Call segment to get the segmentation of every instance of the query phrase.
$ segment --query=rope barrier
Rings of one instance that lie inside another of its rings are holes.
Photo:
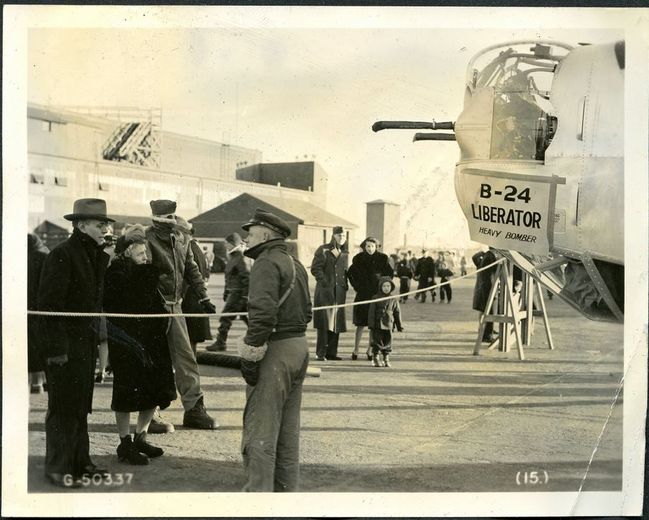
[[[40,311],[28,310],[27,313],[31,315],[49,316],[86,317],[130,318],[158,318],[181,317],[199,318],[212,317],[226,317],[247,316],[248,312],[218,313],[169,313],[147,314],[112,313],[102,312],[75,312],[53,311]],[[455,282],[468,277],[495,266],[507,260],[502,258],[495,262],[459,277],[424,288],[411,291],[405,293],[367,300],[342,304],[313,307],[311,311],[317,311],[357,306],[358,305],[369,305],[370,303],[383,301],[412,295],[432,290]]]

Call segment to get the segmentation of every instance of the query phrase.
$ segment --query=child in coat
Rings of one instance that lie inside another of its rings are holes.
[[[442,262],[438,270],[438,274],[440,277],[440,283],[448,282],[449,280],[454,274],[448,267],[446,262]],[[452,291],[451,284],[447,284],[440,287],[440,295],[441,293],[440,303],[443,303],[445,294],[446,299],[449,304],[451,303],[452,295]]]
[[[396,327],[399,332],[403,331],[400,315],[400,307],[397,297],[390,299],[371,303],[369,307],[368,318],[368,324],[370,331],[370,342],[372,350],[372,360],[373,366],[378,367],[382,366],[390,367],[389,355],[392,349],[392,333],[393,327]],[[378,292],[373,299],[382,298],[390,295],[395,288],[395,286],[390,277],[384,276],[379,279],[378,288]],[[382,360],[378,357],[380,353]]]

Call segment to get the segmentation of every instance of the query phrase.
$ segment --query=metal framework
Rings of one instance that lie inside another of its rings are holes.
[[[109,120],[117,123],[116,127],[102,147],[102,158],[110,161],[125,162],[155,169],[161,169],[162,135],[162,108],[154,108],[122,107],[104,106],[67,106],[59,108],[77,113]]]

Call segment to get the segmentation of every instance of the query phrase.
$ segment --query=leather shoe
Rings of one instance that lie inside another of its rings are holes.
[[[326,359],[325,357],[321,356],[316,356],[316,360],[319,361],[325,361]]]
[[[358,355],[354,353],[351,354],[351,358],[352,360],[356,360],[358,359]]]
[[[325,359],[330,360],[336,360],[334,361],[342,360],[342,358],[337,356],[332,356],[334,357],[328,357]]]
[[[81,482],[78,478],[73,476],[69,474],[64,475],[59,473],[46,473],[45,475],[47,479],[50,483],[59,487],[68,488],[78,488],[82,486]]]

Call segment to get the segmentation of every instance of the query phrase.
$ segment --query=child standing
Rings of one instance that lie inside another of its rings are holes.
[[[395,326],[399,332],[403,331],[400,315],[400,307],[397,297],[390,299],[371,303],[369,307],[368,316],[368,324],[370,331],[370,342],[372,350],[372,360],[373,366],[378,367],[382,366],[390,367],[389,355],[392,349],[392,337],[391,332]],[[390,295],[395,288],[395,286],[390,277],[384,276],[379,279],[378,288],[378,292],[373,298],[383,298]],[[382,360],[378,357],[380,353]]]
[[[440,278],[440,283],[448,282],[449,280],[454,274],[448,267],[446,262],[442,262],[438,271]],[[451,303],[452,295],[452,291],[451,284],[447,284],[440,287],[440,303],[443,303],[445,294],[446,299],[449,304]]]

